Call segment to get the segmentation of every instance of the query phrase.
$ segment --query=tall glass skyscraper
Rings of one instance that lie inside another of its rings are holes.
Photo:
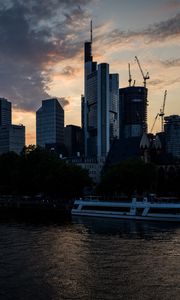
[[[42,100],[42,106],[37,110],[36,115],[36,144],[42,147],[44,147],[49,144],[56,145],[63,144],[64,142],[64,111],[58,100],[55,98],[52,99]]]
[[[119,137],[119,108],[118,104],[119,100],[119,78],[118,74],[109,74],[109,65],[106,63],[97,64],[96,62],[93,62],[92,49],[92,35],[91,37],[91,41],[85,43],[84,50],[84,97],[82,109],[84,114],[83,121],[84,136],[85,152],[85,157],[106,157],[110,149],[110,145],[113,141],[115,139]]]

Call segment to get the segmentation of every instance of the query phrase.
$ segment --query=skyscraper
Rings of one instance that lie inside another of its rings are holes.
[[[97,156],[100,157],[102,156],[105,157],[109,151],[110,145],[110,111],[109,113],[110,108],[109,77],[109,65],[105,63],[103,63],[98,65],[98,80],[97,101],[97,106],[98,110],[97,117],[97,125],[98,123],[97,130]]]
[[[12,151],[17,153],[18,155],[22,151],[24,146],[25,146],[25,127],[22,125],[12,125],[11,120],[12,119],[11,102],[6,99],[2,98],[0,98],[0,154],[5,153]]]
[[[78,126],[72,125],[67,125],[65,128],[65,139],[64,137],[65,145],[66,147],[68,152],[68,156],[71,157],[82,156],[83,154],[83,141],[82,128]]]
[[[25,126],[21,125],[10,125],[12,124],[8,125],[0,126],[0,154],[1,154],[13,151],[14,152],[18,154],[20,154],[23,149],[25,145]]]
[[[42,100],[42,105],[38,110],[36,113],[36,144],[42,147],[46,147],[46,145],[51,144],[55,146],[64,143],[64,111],[58,100],[55,98],[52,99]]]
[[[11,101],[10,103],[7,99],[3,98],[0,98],[0,126],[9,125],[11,124],[12,115],[11,110]]]
[[[120,133],[120,137],[122,138],[141,137],[145,131],[146,134],[147,132],[147,90],[145,87],[137,86],[130,86],[132,87],[121,88],[119,91],[119,113]]]
[[[173,115],[163,118],[165,119],[165,123],[164,127],[166,143],[166,152],[171,154],[175,157],[176,157],[180,158],[180,116],[178,115]]]
[[[85,150],[85,156],[90,157],[106,157],[110,149],[110,145],[113,141],[115,139],[119,137],[119,123],[118,112],[119,90],[119,79],[118,74],[109,74],[109,65],[106,63],[97,64],[96,62],[93,62],[92,49],[92,27],[91,29],[91,41],[85,43],[84,52],[84,99],[82,109],[84,113],[83,122]]]
[[[109,106],[110,114],[110,145],[114,140],[119,138],[119,75],[117,74],[110,74],[109,77],[109,82],[110,102]]]

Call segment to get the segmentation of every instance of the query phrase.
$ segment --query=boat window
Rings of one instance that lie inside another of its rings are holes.
[[[136,215],[142,215],[142,214],[144,210],[144,208],[136,208]]]
[[[73,209],[77,209],[79,205],[80,204],[74,204]]]
[[[153,213],[166,214],[180,214],[180,208],[150,208],[149,213]]]
[[[88,205],[90,206],[83,206],[82,209],[85,210],[91,210],[102,211],[117,212],[128,212],[130,211],[130,207],[117,207],[101,206],[92,206]]]

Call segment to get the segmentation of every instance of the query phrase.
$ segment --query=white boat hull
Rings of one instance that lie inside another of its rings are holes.
[[[142,201],[136,201],[136,199],[133,199],[132,202],[102,202],[104,201],[76,200],[75,203],[75,208],[72,209],[71,214],[74,216],[100,217],[106,218],[125,219],[139,220],[162,221],[180,222],[180,203],[153,203],[146,200]],[[159,213],[152,213],[153,210],[161,212]],[[114,211],[116,210],[122,210],[120,211]],[[172,213],[172,211],[175,212],[177,213]]]

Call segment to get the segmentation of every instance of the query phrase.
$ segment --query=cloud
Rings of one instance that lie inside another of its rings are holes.
[[[180,67],[180,58],[176,58],[178,59],[170,59],[163,61],[161,61],[161,64],[166,67]]]
[[[39,101],[51,97],[48,93],[48,86],[51,81],[51,70],[56,64],[62,60],[71,59],[77,56],[82,47],[83,34],[83,30],[87,25],[87,20],[89,17],[86,5],[90,2],[87,0],[43,0],[43,5],[41,1],[31,0],[26,1],[22,0],[12,0],[4,1],[0,0],[0,38],[1,42],[0,53],[0,86],[1,96],[5,97],[13,101],[15,107],[27,110],[35,110],[39,105]],[[73,68],[68,66],[64,70],[64,75],[73,75]]]
[[[85,33],[88,29],[89,22],[90,17],[88,8],[90,3],[96,0],[45,0],[41,1],[33,0],[23,1],[25,0],[0,0],[0,39],[1,43],[0,50],[0,96],[5,97],[12,101],[16,109],[32,111],[37,109],[41,100],[51,97],[48,87],[52,85],[53,75],[59,74],[59,79],[75,79],[79,69],[71,65],[73,59],[79,62],[79,58],[83,48],[83,43],[86,38]],[[100,49],[100,53],[103,43],[109,46],[106,49],[110,52],[111,48],[116,51],[120,47],[128,47],[136,43],[141,39],[147,44],[157,41],[163,41],[180,36],[180,13],[173,18],[150,26],[142,30],[136,31],[121,31],[117,29],[112,30],[112,23],[110,28],[107,23],[95,28],[95,46],[94,53]],[[163,62],[169,67],[174,65],[179,65],[179,60],[170,61]],[[55,66],[60,65],[63,60],[61,70],[55,69]],[[68,101],[66,92],[61,95]],[[99,56],[97,52],[96,58]],[[65,101],[65,105],[69,104]],[[57,97],[60,95],[53,95]]]
[[[164,80],[156,79],[155,80],[151,80],[149,83],[149,85],[153,86],[157,86],[158,84],[158,86],[162,84],[164,84]]]
[[[174,11],[180,8],[180,4],[179,0],[169,0],[167,1],[161,5],[161,9],[165,11]]]
[[[58,99],[63,108],[68,105],[70,104],[70,102],[67,98],[63,97],[59,98]]]
[[[74,77],[76,73],[77,69],[74,68],[70,66],[65,66],[67,67],[64,67],[61,73],[61,75],[62,75],[66,77]]]
[[[149,42],[154,41],[162,41],[172,37],[180,37],[180,13],[174,17],[162,22],[154,24],[155,25],[150,26],[142,32],[142,35],[144,35],[144,37],[147,37]]]
[[[97,44],[99,42],[98,41],[107,45],[112,48],[113,47],[119,45],[117,46],[122,46],[122,47],[137,43],[137,41],[141,39],[144,43],[149,45],[150,43],[159,41],[163,42],[170,39],[171,38],[180,38],[180,13],[178,14],[177,14],[173,17],[167,20],[157,23],[151,25],[141,30],[133,31],[132,30],[126,31],[121,31],[117,28],[108,32],[104,33],[103,28],[104,27],[102,24],[102,31],[100,27],[99,29],[98,27],[98,34],[95,40]]]

